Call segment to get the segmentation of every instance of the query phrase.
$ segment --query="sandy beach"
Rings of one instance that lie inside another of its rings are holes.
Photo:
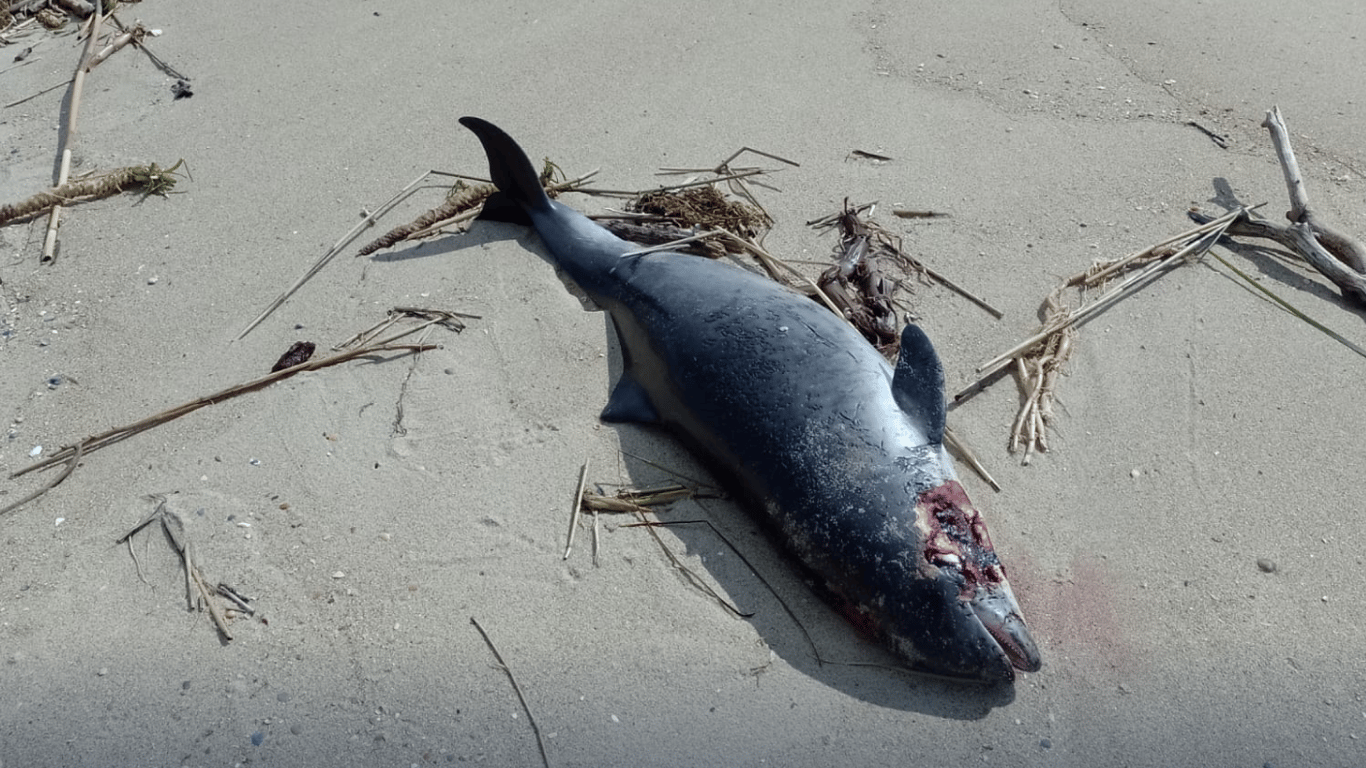
[[[10,476],[70,444],[264,374],[292,342],[313,341],[321,354],[403,306],[470,314],[463,331],[429,329],[430,351],[378,355],[302,374],[194,412],[90,454],[60,486],[0,518],[0,766],[834,766],[1358,766],[1366,764],[1366,525],[1361,356],[1283,309],[1211,257],[1176,269],[1085,325],[1061,384],[1050,449],[1025,466],[1006,444],[1022,395],[1009,377],[952,411],[948,420],[1003,486],[998,493],[960,463],[959,474],[985,518],[1044,659],[1043,668],[996,689],[956,685],[886,668],[895,661],[826,606],[742,506],[715,499],[672,504],[658,518],[710,522],[657,529],[658,538],[703,582],[752,616],[729,613],[676,569],[649,530],[604,515],[595,564],[588,524],[563,560],[570,502],[584,462],[590,490],[710,476],[680,444],[659,431],[598,421],[623,361],[609,322],[565,287],[531,230],[498,223],[356,257],[359,245],[442,201],[442,178],[404,201],[240,341],[238,333],[357,223],[427,169],[484,175],[484,150],[455,120],[473,114],[500,124],[528,150],[605,189],[650,189],[661,166],[711,167],[746,145],[801,163],[772,174],[761,200],[776,221],[765,247],[815,273],[835,242],[804,223],[870,200],[910,253],[1001,309],[999,320],[942,285],[918,285],[912,301],[956,391],[976,379],[975,368],[1034,332],[1043,298],[1068,276],[1189,230],[1187,208],[1266,203],[1260,215],[1282,222],[1287,188],[1263,119],[1273,104],[1283,110],[1315,212],[1347,232],[1366,237],[1366,81],[1362,81],[1366,10],[1352,0],[1208,2],[798,3],[456,5],[423,0],[208,4],[145,0],[117,13],[161,32],[146,47],[188,79],[194,95],[175,99],[173,78],[133,47],[114,54],[86,77],[73,148],[73,174],[155,162],[184,172],[168,198],[127,193],[65,210],[56,260],[40,263],[47,217],[0,228],[0,508],[42,487],[56,471]],[[0,110],[0,204],[18,201],[54,183],[70,89],[62,87]],[[1320,274],[1265,240],[1212,251],[1347,340],[1366,347],[1366,314]],[[187,611],[183,562],[156,525],[119,544],[161,496],[180,521],[206,576],[248,595],[258,614],[231,619],[232,641],[221,640],[207,613]],[[70,80],[84,47],[71,22],[63,35],[39,30],[0,49],[0,104]],[[561,201],[593,214],[620,201],[569,193]],[[948,212],[949,217],[897,220],[892,207]]]

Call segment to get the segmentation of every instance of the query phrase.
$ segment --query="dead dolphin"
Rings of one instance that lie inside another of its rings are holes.
[[[959,680],[992,683],[1013,681],[1014,669],[1037,671],[1041,660],[980,516],[956,478],[951,459],[942,445],[945,414],[942,366],[927,336],[913,324],[903,330],[900,358],[894,368],[847,323],[813,301],[759,275],[725,263],[678,253],[625,254],[636,249],[579,213],[547,197],[526,154],[505,132],[482,119],[460,119],[483,143],[501,200],[491,200],[486,209],[513,204],[527,215],[556,262],[611,317],[622,346],[624,370],[601,417],[607,421],[660,424],[681,437],[772,521],[787,547],[814,573],[837,608],[859,628],[879,639],[915,671]]]

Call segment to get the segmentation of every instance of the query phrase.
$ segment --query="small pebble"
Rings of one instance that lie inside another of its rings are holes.
[[[108,675],[108,669],[105,667],[103,667],[98,670],[97,675],[101,677]]]
[[[1044,749],[1050,749],[1052,745],[1051,739],[1047,738],[1042,738],[1039,743],[1040,747]]]
[[[291,695],[286,692],[280,692],[276,697],[278,702],[285,703],[291,700]]]
[[[153,276],[148,278],[147,283],[149,285],[156,285],[159,281],[159,277]]]
[[[1256,562],[1258,568],[1265,573],[1273,573],[1277,571],[1277,566],[1275,562],[1268,558],[1258,558]]]
[[[345,577],[345,573],[342,571],[337,571],[332,574],[332,579],[341,579]]]
[[[265,733],[258,731],[251,734],[251,743],[255,746],[259,746],[265,741]]]

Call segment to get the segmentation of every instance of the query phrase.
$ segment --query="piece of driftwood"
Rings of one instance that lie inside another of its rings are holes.
[[[87,18],[93,13],[96,13],[99,3],[98,1],[93,5],[85,0],[54,0],[54,4],[73,14],[82,19]]]
[[[416,312],[428,312],[421,323],[380,339],[368,337],[362,342],[327,357],[313,359],[188,402],[135,422],[94,435],[62,448],[48,458],[11,473],[10,479],[61,464],[64,470],[51,481],[36,491],[0,509],[1,516],[40,497],[70,476],[83,457],[98,450],[203,408],[262,388],[302,372],[333,366],[359,357],[386,352],[415,353],[437,348],[434,344],[397,343],[402,338],[437,324],[460,328],[456,313],[433,310],[397,310],[391,310],[391,319],[381,326],[387,328],[394,320],[392,312],[412,317]]]
[[[1357,238],[1323,221],[1310,206],[1303,178],[1290,141],[1289,133],[1279,108],[1273,105],[1262,124],[1269,132],[1283,172],[1291,207],[1285,215],[1290,224],[1282,225],[1263,220],[1256,220],[1244,213],[1228,229],[1228,235],[1270,239],[1297,254],[1336,285],[1348,300],[1360,306],[1366,306],[1366,244]],[[1198,222],[1206,217],[1193,211],[1190,216]]]
[[[91,70],[107,59],[115,52],[131,44],[139,44],[149,34],[149,30],[139,22],[132,27],[124,30],[120,34],[91,56],[86,65],[87,71]]]

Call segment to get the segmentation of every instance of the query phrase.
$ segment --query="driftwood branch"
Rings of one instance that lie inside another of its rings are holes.
[[[1291,207],[1285,216],[1292,224],[1283,231],[1273,227],[1271,238],[1292,248],[1341,289],[1344,295],[1360,305],[1366,305],[1366,244],[1319,219],[1310,206],[1303,178],[1289,138],[1289,133],[1279,108],[1273,106],[1262,124],[1269,132],[1283,172]]]

